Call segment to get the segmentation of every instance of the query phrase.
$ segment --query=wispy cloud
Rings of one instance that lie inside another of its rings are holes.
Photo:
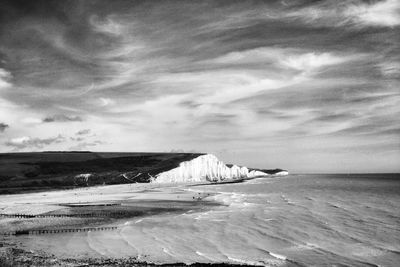
[[[331,26],[342,27],[350,26],[358,28],[367,27],[394,27],[400,25],[400,3],[396,0],[384,0],[382,1],[367,2],[361,1],[343,1],[339,2],[329,1],[322,1],[315,5],[310,5],[291,12],[287,13],[287,17],[297,18],[311,25],[319,27],[327,27]]]
[[[60,114],[62,115],[57,115],[45,117],[43,120],[43,122],[47,123],[56,122],[71,122],[82,121],[82,118],[79,116],[72,116],[64,115]]]

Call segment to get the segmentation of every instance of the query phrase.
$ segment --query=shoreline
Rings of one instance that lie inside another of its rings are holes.
[[[158,266],[165,267],[184,266],[199,267],[203,266],[226,267],[249,267],[254,265],[235,264],[222,262],[223,263],[205,263],[199,262],[187,264],[182,262],[160,264],[142,261],[138,261],[135,257],[118,259],[116,258],[89,258],[85,259],[63,258],[58,258],[51,254],[33,253],[22,249],[12,248],[5,248],[0,246],[0,266],[5,267],[19,266],[23,267],[38,266],[69,266],[73,267],[82,266],[121,266],[144,267],[154,267]]]

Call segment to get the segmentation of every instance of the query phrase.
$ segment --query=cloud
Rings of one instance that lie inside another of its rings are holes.
[[[217,126],[226,125],[235,125],[235,123],[234,123],[237,118],[237,116],[238,115],[234,114],[213,113],[210,114],[205,116],[198,121],[200,127],[204,127],[206,125],[219,125]]]
[[[7,127],[8,129],[9,125],[4,123],[0,123],[0,132],[4,132],[6,129]]]
[[[121,35],[125,33],[127,29],[126,28],[123,24],[117,22],[113,16],[107,16],[107,17],[103,19],[99,18],[99,16],[93,15],[94,16],[90,16],[89,21],[94,30],[100,32],[112,35]]]
[[[391,78],[400,78],[400,61],[389,61],[378,64],[378,66],[381,70],[382,74],[386,77]]]
[[[85,140],[85,138],[83,137],[70,137],[70,140],[80,142]]]
[[[260,47],[252,49],[230,52],[214,59],[203,61],[209,66],[215,64],[220,65],[221,68],[228,68],[232,66],[237,66],[245,68],[251,66],[260,68],[261,67],[267,68],[270,72],[283,73],[285,72],[285,68],[289,68],[306,71],[321,68],[326,66],[339,64],[360,58],[360,55],[350,54],[342,55],[326,52],[320,52],[320,53],[304,49],[294,48],[261,47]]]
[[[11,87],[12,84],[9,82],[11,78],[11,73],[7,71],[4,69],[0,68],[0,90],[3,89],[10,87]]]
[[[76,135],[86,135],[90,133],[92,131],[89,129],[84,129],[82,130],[81,130],[77,132],[76,131]]]
[[[284,60],[283,59],[283,64],[288,67],[293,68],[299,70],[307,71],[311,71],[317,69],[327,66],[339,64],[348,61],[354,57],[341,57],[333,55],[330,53],[319,53],[310,52],[304,54],[289,56]]]
[[[70,147],[69,150],[76,151],[87,150],[91,147],[93,147],[97,146],[101,144],[104,144],[104,142],[99,140],[96,140],[92,142],[83,142],[79,143],[76,145]]]
[[[350,113],[338,113],[334,112],[330,114],[328,113],[323,113],[319,115],[315,118],[314,117],[313,121],[330,122],[333,122],[346,121],[350,119],[356,118],[356,116],[354,114]]]
[[[114,104],[115,101],[111,100],[113,99],[100,97],[99,99],[101,107],[102,106],[103,107]]]
[[[376,2],[370,4],[366,3],[351,5],[345,10],[344,14],[347,16],[352,17],[355,22],[362,25],[369,26],[379,26],[394,27],[400,25],[400,2],[397,0],[385,0]]]
[[[351,26],[356,28],[371,27],[395,27],[400,25],[400,3],[396,0],[390,0],[376,1],[368,3],[361,1],[352,1],[343,1],[338,3],[334,1],[322,1],[317,4],[312,4],[309,6],[287,13],[286,16],[301,20],[310,25],[320,27],[332,27],[330,26],[339,27]]]
[[[58,136],[47,138],[34,138],[26,136],[11,139],[5,142],[6,147],[7,146],[12,147],[16,150],[24,149],[29,148],[29,149],[36,148],[42,148],[53,144],[60,143],[66,139],[62,135],[58,135]]]
[[[62,115],[63,114],[59,115],[49,116],[43,119],[43,122],[47,123],[56,122],[71,122],[82,121],[82,118],[79,116],[72,116]]]

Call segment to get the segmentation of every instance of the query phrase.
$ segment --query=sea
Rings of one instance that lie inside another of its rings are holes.
[[[172,263],[177,262],[192,263],[197,262],[208,263],[212,262],[264,266],[400,266],[400,174],[300,174],[280,177],[259,178],[239,183],[235,183],[182,187],[182,189],[201,193],[207,192],[211,195],[203,201],[214,201],[220,204],[199,210],[189,210],[182,213],[163,213],[139,218],[125,219],[119,222],[119,230],[110,232],[90,232],[82,236],[76,235],[76,242],[68,242],[75,245],[69,247],[65,240],[65,250],[91,256],[97,254],[103,257],[136,257],[141,261],[161,263]]]

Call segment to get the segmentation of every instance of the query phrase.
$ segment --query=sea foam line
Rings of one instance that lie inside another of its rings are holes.
[[[227,256],[228,259],[234,262],[237,262],[243,264],[250,265],[259,266],[263,266],[266,264],[256,261],[250,261],[234,258]]]
[[[287,257],[282,255],[270,252],[269,253],[271,256],[281,260],[287,260]]]

